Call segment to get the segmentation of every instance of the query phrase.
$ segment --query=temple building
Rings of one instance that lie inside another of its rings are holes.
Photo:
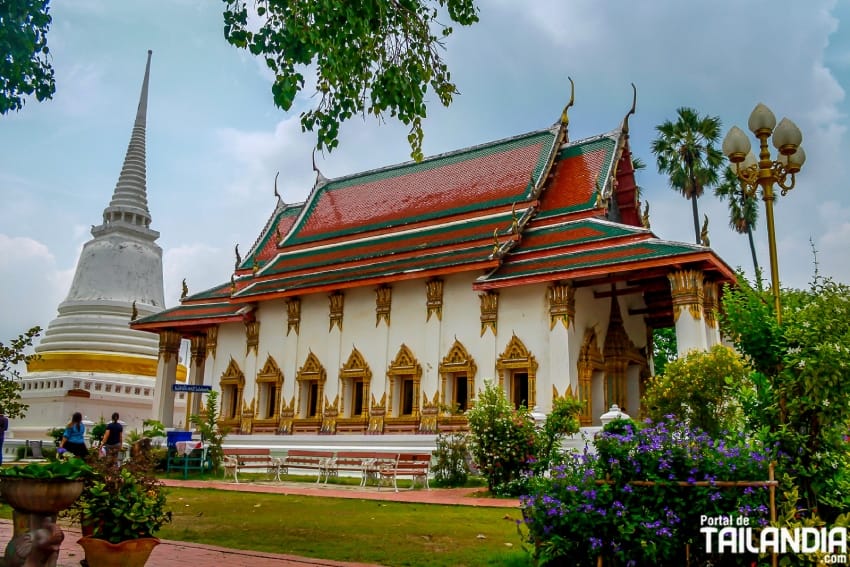
[[[26,417],[12,421],[11,428],[17,438],[39,439],[46,437],[48,429],[65,426],[74,412],[79,411],[90,421],[108,420],[113,412],[118,411],[128,431],[142,428],[142,421],[151,417],[155,386],[159,344],[156,336],[129,328],[130,319],[157,313],[164,308],[162,250],[156,243],[160,233],[150,228],[152,220],[147,201],[146,176],[146,118],[151,55],[149,50],[136,117],[124,162],[111,200],[103,212],[101,224],[91,227],[92,238],[83,247],[68,296],[58,307],[58,315],[49,325],[23,378],[22,401],[30,405]],[[169,415],[168,421],[185,422],[185,400],[178,396],[174,415]],[[180,365],[172,378],[185,379],[186,369]]]
[[[247,435],[362,435],[428,433],[464,428],[465,415],[487,379],[496,381],[513,403],[547,413],[556,397],[576,396],[585,402],[581,424],[592,427],[612,403],[637,416],[644,382],[650,374],[651,329],[675,326],[680,351],[706,349],[720,340],[715,314],[720,284],[734,280],[733,271],[708,247],[662,240],[649,229],[648,213],[642,213],[629,143],[628,114],[613,131],[577,141],[569,139],[567,107],[552,127],[408,163],[329,180],[317,171],[316,183],[304,203],[289,204],[279,201],[245,257],[238,254],[230,282],[184,298],[179,306],[136,320],[131,327],[158,334],[160,353],[154,412],[163,420],[172,412],[177,350],[182,338],[192,340],[189,383],[210,386],[220,393],[221,417],[232,433]]]

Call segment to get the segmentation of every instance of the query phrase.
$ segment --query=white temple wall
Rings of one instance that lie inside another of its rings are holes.
[[[462,274],[444,278],[444,296],[441,326],[441,342],[437,364],[437,368],[457,340],[464,346],[478,368],[474,381],[474,392],[468,393],[476,398],[479,391],[483,390],[485,380],[495,380],[495,341],[489,330],[482,338],[480,330],[480,304],[477,292],[472,289],[474,274]],[[436,315],[432,315],[431,320],[435,319]]]

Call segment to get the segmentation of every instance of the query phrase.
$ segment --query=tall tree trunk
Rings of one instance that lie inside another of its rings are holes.
[[[699,217],[696,192],[691,195],[693,217],[695,233],[695,240],[697,245],[701,244]]]

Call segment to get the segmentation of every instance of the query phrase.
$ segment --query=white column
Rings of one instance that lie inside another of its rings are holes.
[[[571,363],[569,346],[575,323],[575,288],[568,284],[552,284],[547,290],[550,330],[548,337],[548,381],[541,381],[538,374],[536,404],[547,413],[551,411],[552,401],[552,385],[556,388],[559,395],[564,396],[569,389],[575,397],[579,396],[578,383],[572,384],[571,379],[572,374],[571,369],[575,367]]]
[[[174,426],[174,404],[175,394],[172,388],[176,381],[176,372],[178,364],[178,355],[182,337],[179,332],[168,330],[160,331],[159,342],[159,356],[157,370],[157,375],[152,407],[152,418],[162,423],[166,428]]]
[[[204,384],[204,375],[206,356],[206,335],[201,336],[196,336],[191,338],[191,362],[188,380],[188,383],[192,385],[200,385]],[[189,393],[190,401],[187,405],[187,410],[188,414],[186,424],[190,423],[189,417],[192,415],[200,415],[202,393]]]
[[[702,271],[696,270],[681,270],[667,274],[670,282],[678,351],[678,355],[682,356],[691,350],[707,350],[708,346],[704,321],[703,304],[704,290],[703,281],[704,277]]]

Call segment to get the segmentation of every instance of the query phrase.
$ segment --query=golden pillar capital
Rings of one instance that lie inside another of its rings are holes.
[[[702,320],[704,297],[704,275],[702,271],[698,270],[679,270],[668,274],[668,278],[671,286],[671,292],[674,314],[674,321],[678,321],[682,309],[687,308],[694,320]]]
[[[171,330],[165,330],[159,332],[159,358],[165,361],[166,363],[171,361],[172,357],[176,358],[178,354],[182,338],[182,336],[179,332]]]
[[[555,325],[559,320],[567,329],[574,323],[575,311],[575,288],[570,284],[563,283],[550,285],[547,290],[547,297],[549,306],[550,324],[550,330],[554,329]]]
[[[481,336],[483,336],[487,328],[491,329],[494,335],[497,333],[498,306],[499,294],[496,292],[489,291],[484,293],[479,294],[480,306]]]
[[[199,366],[204,363],[207,353],[207,335],[196,335],[191,338],[191,354],[194,366]]]
[[[719,303],[718,299],[719,293],[719,284],[716,282],[705,282],[703,286],[703,307],[706,324],[713,329],[717,327],[717,314],[719,307]]]
[[[443,303],[443,280],[437,278],[426,281],[426,303],[427,311],[426,322],[429,321],[432,314],[436,314],[438,320],[441,320]]]

